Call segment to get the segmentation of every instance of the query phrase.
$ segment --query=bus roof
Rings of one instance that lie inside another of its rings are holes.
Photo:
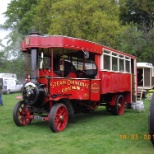
[[[80,39],[65,36],[57,35],[48,36],[36,35],[29,35],[23,40],[22,45],[22,51],[24,51],[30,48],[66,48],[76,50],[81,50],[95,53],[100,54],[102,54],[102,46],[101,46],[98,44],[88,41],[87,41]]]
[[[58,35],[50,35],[52,36],[47,35],[43,35],[33,34],[34,35],[29,35],[25,37],[26,38],[22,41],[21,48],[21,49],[23,52],[27,50],[27,49],[36,48],[45,48],[43,49],[52,48],[62,48],[74,50],[78,51],[79,50],[86,51],[94,53],[99,54],[101,55],[103,52],[103,50],[109,50],[118,53],[134,58],[136,58],[136,57],[126,53],[122,52],[119,51],[96,43],[82,39],[75,38],[66,36]]]

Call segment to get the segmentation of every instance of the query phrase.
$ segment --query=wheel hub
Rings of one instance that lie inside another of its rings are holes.
[[[121,108],[121,104],[119,103],[118,102],[118,107]]]
[[[64,120],[64,118],[61,114],[60,119],[60,121],[63,122]]]

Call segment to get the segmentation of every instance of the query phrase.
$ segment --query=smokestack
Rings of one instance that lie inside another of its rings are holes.
[[[38,75],[37,74],[37,49],[31,49],[31,81],[35,82]]]

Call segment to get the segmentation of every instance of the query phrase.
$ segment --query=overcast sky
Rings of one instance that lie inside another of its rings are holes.
[[[1,14],[7,10],[7,4],[12,0],[0,0],[0,24],[3,24],[5,21],[5,16]],[[8,33],[8,31],[5,31],[0,29],[0,39],[3,39]]]

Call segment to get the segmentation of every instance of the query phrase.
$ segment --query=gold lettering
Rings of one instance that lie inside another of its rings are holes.
[[[77,90],[80,90],[80,88],[81,87],[77,86]]]
[[[70,85],[70,80],[68,80],[67,83],[67,85]]]
[[[76,90],[76,86],[72,86],[72,90]]]

